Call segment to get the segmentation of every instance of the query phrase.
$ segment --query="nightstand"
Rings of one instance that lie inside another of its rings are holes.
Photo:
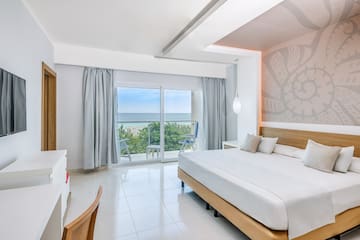
[[[240,148],[240,146],[237,140],[233,140],[235,141],[223,141],[222,144],[222,149],[238,148]]]

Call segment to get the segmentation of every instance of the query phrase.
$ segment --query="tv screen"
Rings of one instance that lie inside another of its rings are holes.
[[[0,136],[4,136],[27,130],[26,129],[26,81],[23,79],[0,68]]]

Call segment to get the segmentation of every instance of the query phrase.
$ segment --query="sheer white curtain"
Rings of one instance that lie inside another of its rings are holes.
[[[225,79],[217,78],[213,78],[203,77],[202,80],[203,102],[203,126],[204,148],[209,150],[214,149],[222,149],[222,141],[224,141],[226,137],[226,108]]]
[[[114,88],[113,71],[107,69],[89,68],[85,68],[83,75],[83,124],[84,130],[83,165],[84,169],[93,169],[108,165],[111,163],[116,163],[118,156],[116,146],[116,124],[115,120],[116,114],[116,89]]]

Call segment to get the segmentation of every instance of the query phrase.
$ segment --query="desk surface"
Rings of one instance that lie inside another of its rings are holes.
[[[44,151],[28,156],[19,158],[14,162],[0,171],[0,173],[16,172],[29,171],[44,170],[49,171],[49,169],[51,169],[55,167],[55,165],[59,163],[59,160],[63,159],[66,155],[67,151],[65,150],[56,150],[54,151]]]
[[[26,239],[27,240],[39,240],[43,233],[55,207],[60,197],[61,191],[60,186],[53,184],[43,185],[39,186],[13,189],[0,191],[0,235],[1,239],[14,240]]]

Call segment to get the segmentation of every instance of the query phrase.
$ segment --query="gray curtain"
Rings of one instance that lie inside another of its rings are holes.
[[[111,70],[94,68],[85,68],[83,75],[83,116],[84,138],[83,156],[84,158],[84,169],[93,169],[108,165],[111,163],[116,163],[118,154],[117,154],[115,133],[116,101],[116,90],[114,87],[113,71]]]
[[[226,108],[225,79],[202,77],[203,103],[203,123],[204,145],[205,149],[209,149],[209,150],[222,148],[222,141],[224,141],[226,137]]]

